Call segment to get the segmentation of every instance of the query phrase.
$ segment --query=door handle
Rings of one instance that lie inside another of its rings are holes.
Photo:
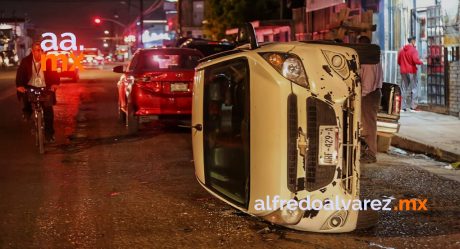
[[[203,127],[202,124],[197,124],[193,126],[185,125],[177,125],[180,127],[185,128],[196,129],[198,131],[202,131]]]

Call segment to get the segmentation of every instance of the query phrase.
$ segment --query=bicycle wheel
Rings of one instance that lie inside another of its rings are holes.
[[[45,150],[44,149],[44,144],[45,140],[44,133],[44,125],[43,114],[43,110],[41,110],[37,112],[37,117],[36,121],[37,127],[36,135],[37,133],[38,145],[40,154],[44,154]]]
[[[33,119],[34,122],[33,127],[33,133],[35,136],[35,144],[38,148],[39,144],[39,135],[38,133],[39,127],[38,123],[39,124],[37,120],[38,120],[38,111],[34,110]]]

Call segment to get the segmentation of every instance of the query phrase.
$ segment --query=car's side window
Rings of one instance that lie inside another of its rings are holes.
[[[205,170],[206,184],[211,188],[220,193],[226,198],[236,204],[246,208],[248,204],[249,190],[249,122],[250,118],[249,111],[249,67],[246,58],[239,58],[233,60],[227,61],[205,69],[203,113]]]

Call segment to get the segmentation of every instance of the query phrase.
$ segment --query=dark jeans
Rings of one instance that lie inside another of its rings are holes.
[[[46,137],[51,137],[55,134],[54,127],[54,113],[53,106],[51,105],[45,105],[42,103],[43,112],[44,116],[45,134]],[[21,96],[23,103],[23,108],[22,110],[25,117],[30,118],[33,112],[31,103],[28,101],[27,96]]]
[[[382,93],[380,88],[362,97],[361,104],[362,107],[361,112],[363,128],[362,135],[366,143],[369,147],[369,151],[367,152],[374,156],[376,155],[377,151],[377,114],[379,110]]]
[[[402,80],[401,88],[402,96],[402,109],[408,109],[406,108],[416,109],[418,102],[418,87],[417,74],[401,74]]]

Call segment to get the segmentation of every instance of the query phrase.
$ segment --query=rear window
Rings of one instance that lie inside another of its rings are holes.
[[[155,70],[155,71],[172,70],[194,69],[198,65],[198,61],[201,57],[199,54],[170,52],[163,52],[153,51],[151,52],[147,52],[143,54],[141,64],[140,62],[138,70],[146,71]]]
[[[221,52],[231,50],[235,47],[231,45],[219,44],[214,44],[216,45],[210,44],[193,44],[188,46],[189,48],[193,48],[198,50],[204,54],[206,56],[207,56]]]

